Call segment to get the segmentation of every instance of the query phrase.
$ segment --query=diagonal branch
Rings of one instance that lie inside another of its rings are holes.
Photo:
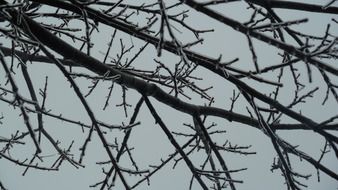
[[[182,157],[196,179],[204,190],[208,190],[208,188],[201,178],[193,164],[187,156],[179,144],[178,144],[169,130],[163,122],[162,120],[156,112],[156,111],[149,100],[147,96],[144,96],[144,100],[155,120],[160,126],[168,138],[171,143],[179,153]]]
[[[32,20],[24,15],[20,15],[16,11],[12,9],[11,12],[14,16],[14,20],[17,20],[20,16],[23,20],[19,23],[13,22],[17,24],[24,30],[25,30],[28,35],[33,39],[39,42],[41,50],[51,59],[55,62],[56,65],[64,75],[71,84],[76,94],[79,98],[81,102],[88,114],[91,120],[104,147],[122,182],[125,187],[126,190],[129,190],[130,188],[125,179],[114,157],[109,148],[109,146],[98,124],[94,114],[86,101],[79,88],[75,82],[61,63],[45,48],[43,44],[32,29],[31,26],[31,22]]]
[[[120,76],[120,78],[116,79],[116,82],[136,90],[142,94],[148,96],[152,96],[161,102],[183,112],[193,115],[196,111],[200,114],[218,116],[230,120],[236,120],[243,123],[257,125],[257,122],[249,117],[233,113],[222,109],[202,106],[198,106],[184,102],[168,94],[155,85],[151,84],[115,69],[103,64],[95,58],[91,57],[76,49],[62,40],[58,38],[42,27],[38,23],[26,16],[22,15],[25,19],[31,32],[36,35],[40,42],[62,55],[65,59],[70,59],[82,65],[95,73],[102,75],[109,73],[110,76]],[[220,69],[217,70],[213,67],[213,70],[233,83],[239,88],[245,91],[255,97],[271,105],[283,113],[305,125],[314,131],[322,135],[330,141],[338,143],[338,138],[319,127],[319,124],[308,118],[284,106],[278,102],[264,95],[236,78],[230,74],[224,77],[224,71]],[[212,67],[208,62],[202,60],[201,64],[207,64],[204,66]],[[18,14],[14,11],[10,11],[14,18],[16,18]],[[21,25],[17,25],[24,29]]]
[[[227,17],[215,11],[200,4],[193,0],[179,0],[197,11],[202,13],[228,26],[229,26],[245,35],[248,35],[255,38],[268,44],[276,47],[286,52],[299,58],[316,66],[337,76],[338,74],[338,69],[333,67],[314,58],[312,58],[310,54],[306,54],[301,50],[289,44],[284,43],[268,36],[253,30],[244,25],[237,21]]]

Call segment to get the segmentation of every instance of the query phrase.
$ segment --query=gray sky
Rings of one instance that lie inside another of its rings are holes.
[[[214,117],[208,117],[206,124],[217,123],[217,129],[228,131],[224,134],[212,136],[216,143],[223,144],[227,139],[234,145],[246,146],[253,145],[248,151],[254,151],[258,154],[247,156],[229,153],[223,153],[224,158],[230,170],[249,168],[245,171],[232,175],[235,180],[244,180],[243,184],[238,185],[238,190],[255,189],[285,189],[284,180],[279,171],[270,172],[271,165],[276,154],[269,138],[260,131],[251,127],[241,124]],[[49,172],[30,169],[26,175],[22,176],[24,168],[15,165],[4,159],[0,159],[0,180],[9,190],[32,189],[89,189],[88,186],[96,183],[103,179],[102,170],[95,162],[108,160],[108,157],[95,133],[88,147],[84,161],[85,168],[76,169],[66,162],[57,172]],[[215,28],[215,32],[202,35],[204,43],[192,49],[202,54],[217,58],[221,53],[223,62],[239,57],[240,61],[234,66],[245,69],[250,68],[254,70],[246,36],[234,32],[234,30],[191,10],[189,22],[194,28],[207,29]],[[83,107],[66,80],[56,66],[42,63],[29,64],[28,68],[36,89],[43,88],[45,76],[48,76],[48,94],[46,107],[54,113],[90,124],[90,121]],[[144,104],[137,120],[142,124],[134,128],[128,145],[135,148],[132,152],[140,169],[148,169],[148,165],[157,165],[170,154],[174,152],[174,148],[156,123]],[[305,93],[318,86],[320,90],[310,99],[305,103],[294,107],[295,112],[301,110],[303,114],[319,123],[337,113],[337,102],[331,97],[325,106],[321,106],[326,90],[326,86],[317,70],[313,69],[313,84],[308,84],[306,75],[302,76],[302,81],[308,86],[301,92]],[[106,111],[102,111],[110,82],[100,83],[100,85],[87,100],[98,119],[107,123],[115,124],[128,123],[130,118],[125,118],[123,109],[114,105],[121,103],[122,99],[121,87],[115,84],[110,104]],[[187,189],[192,176],[184,162],[180,161],[174,170],[172,162],[150,179],[150,187],[145,182],[136,189]],[[80,127],[53,119],[48,117],[44,117],[45,129],[61,142],[60,146],[66,149],[74,139],[73,153],[75,158],[79,157],[78,149],[84,142],[89,130],[83,133]],[[202,87],[214,86],[209,93],[217,100],[213,106],[226,109],[230,108],[231,98],[234,86],[208,71],[199,67],[195,72],[194,76],[203,76],[204,80],[198,83]],[[299,145],[299,149],[319,159],[321,149],[325,142],[322,137],[311,132],[301,131],[282,131],[276,133],[294,145]],[[338,16],[326,15],[322,16],[305,12],[276,10],[284,20],[291,20],[309,18],[309,22],[295,28],[314,34],[324,34],[327,23],[332,19]],[[316,170],[306,162],[292,156],[294,170],[304,174],[313,174],[308,181],[300,180],[308,185],[310,189],[337,189],[338,182],[320,172],[321,181],[317,182]],[[18,109],[14,109],[4,102],[0,102],[0,112],[4,117],[0,126],[0,137],[8,137],[18,130],[22,131],[26,130]],[[169,107],[158,102],[151,98],[151,102],[157,107],[157,111],[171,131],[180,131],[193,132],[182,125],[182,123],[192,123],[192,119],[189,115],[180,113]],[[179,61],[178,57],[164,51],[161,58],[156,58],[156,49],[150,45],[145,52],[134,63],[135,68],[154,68],[156,65],[152,59],[157,59],[169,65],[173,65]],[[100,60],[105,56],[100,52],[105,52],[113,30],[100,24],[101,29],[99,33],[95,33],[92,40],[95,44],[93,50],[93,56]],[[259,64],[268,66],[272,62],[281,62],[280,58],[276,54],[278,50],[260,42],[253,40]],[[250,17],[242,3],[234,3],[216,9],[225,15],[246,22]],[[119,51],[119,39],[121,38],[127,46],[136,45],[130,54],[132,55],[145,43],[118,31],[113,47],[117,48],[109,55],[114,58]],[[286,105],[292,101],[294,88],[290,73],[286,73],[282,80],[285,85],[280,92],[280,102]],[[32,141],[26,140],[26,146],[17,146],[11,155],[15,158],[30,158],[34,153]],[[45,138],[42,145],[45,166],[49,166],[57,157]],[[130,89],[127,94],[127,100],[133,107],[127,109],[129,116],[133,113],[134,106],[139,99],[141,95]],[[244,79],[249,84],[263,93],[268,94],[272,90],[271,86]],[[329,154],[324,159],[323,163],[330,169],[338,168],[336,159],[333,154]],[[247,114],[246,109],[247,103],[242,96],[236,104],[234,111],[240,113]],[[115,137],[120,144],[123,132],[116,130],[106,135],[107,140],[113,144]],[[84,79],[75,79],[80,87],[84,95],[87,91],[91,81]],[[21,75],[16,74],[16,81],[20,87],[20,93],[29,96]],[[200,152],[193,155],[191,159],[198,165],[206,158],[202,149]],[[185,101],[201,105],[205,102],[196,95],[191,94],[192,100],[180,98]],[[191,33],[183,33],[177,36],[184,42],[193,39]],[[130,161],[125,155],[120,162],[121,167],[130,167]],[[274,81],[277,80],[277,72],[262,75]],[[125,174],[131,185],[135,183],[138,179]],[[337,24],[332,24],[331,33],[338,35]],[[0,81],[5,81],[4,71],[0,68]],[[188,138],[177,137],[177,141],[181,143],[187,142]],[[37,126],[36,117],[31,114],[31,123]],[[286,123],[296,122],[283,116],[282,121]],[[117,180],[117,185],[115,189],[121,189],[121,182]],[[193,189],[201,188],[195,180]],[[76,72],[88,72],[83,69],[76,69]],[[299,71],[306,70],[304,66],[299,66]],[[141,19],[134,16],[133,21]],[[78,23],[70,23],[75,27]]]

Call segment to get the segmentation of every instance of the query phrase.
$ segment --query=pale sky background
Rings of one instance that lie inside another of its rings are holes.
[[[241,146],[253,145],[248,151],[254,151],[258,154],[245,156],[229,153],[222,154],[230,170],[248,167],[248,170],[232,175],[235,180],[244,180],[243,184],[237,184],[238,190],[255,189],[286,189],[283,178],[277,170],[271,173],[270,168],[276,154],[269,138],[260,131],[251,127],[214,117],[208,117],[206,124],[217,123],[220,130],[226,130],[227,133],[213,137],[216,142],[221,144],[228,140]],[[94,162],[107,160],[107,155],[95,133],[87,149],[86,156],[84,160],[85,168],[77,169],[65,162],[58,172],[49,172],[30,169],[26,175],[22,176],[24,169],[4,159],[0,159],[0,181],[10,190],[33,189],[47,189],[51,190],[70,189],[90,189],[89,186],[103,180],[102,169]],[[240,60],[235,67],[242,68],[253,67],[246,37],[230,28],[191,10],[188,20],[192,27],[203,29],[215,28],[215,32],[201,35],[205,41],[202,45],[195,46],[193,50],[215,58],[222,54],[223,61],[231,60],[239,56]],[[88,116],[71,88],[56,66],[42,63],[34,63],[28,68],[36,89],[43,88],[45,76],[48,76],[48,92],[46,108],[52,109],[52,113],[61,114],[65,117],[80,120],[85,123],[90,123]],[[160,128],[154,124],[153,118],[144,104],[137,118],[142,124],[134,128],[128,145],[135,148],[132,152],[140,169],[147,169],[149,165],[159,164],[161,159],[166,159],[169,154],[173,153],[174,149]],[[109,107],[106,111],[102,111],[110,82],[101,84],[87,100],[99,120],[114,124],[128,123],[129,119],[124,117],[123,109],[114,106],[122,102],[120,88],[116,83]],[[306,103],[297,106],[293,109],[297,111],[301,109],[303,114],[319,123],[338,113],[337,104],[332,98],[324,106],[320,106],[326,91],[326,86],[317,70],[313,69],[314,82],[306,87],[302,93],[304,94],[318,85],[321,89]],[[191,175],[185,163],[181,161],[174,170],[172,162],[150,179],[150,186],[144,183],[135,189],[188,189]],[[78,148],[83,144],[88,132],[83,133],[80,127],[53,119],[45,116],[44,121],[46,129],[54,138],[60,140],[62,148],[66,149],[73,139],[75,143],[72,149],[77,161],[79,154]],[[203,87],[214,86],[210,91],[210,95],[215,97],[216,102],[213,106],[229,109],[232,95],[233,85],[208,71],[200,67],[195,73],[196,76],[202,76],[206,79],[198,84]],[[322,137],[309,131],[285,131],[277,133],[294,145],[300,145],[299,149],[319,159],[320,151],[325,142]],[[328,15],[320,16],[316,14],[297,11],[275,10],[285,20],[308,18],[310,22],[294,27],[310,34],[324,34],[327,24],[332,17],[338,20],[338,16]],[[292,157],[294,169],[303,174],[314,174],[308,181],[300,180],[313,189],[324,189],[331,190],[338,189],[338,182],[321,172],[321,183],[317,182],[316,170],[305,161],[301,162],[296,157]],[[5,117],[0,125],[0,137],[8,137],[18,130],[22,132],[26,130],[18,109],[13,110],[8,104],[0,101],[0,114]],[[171,131],[192,131],[185,128],[181,123],[192,123],[192,119],[188,114],[179,113],[173,109],[150,98],[151,102],[156,106],[158,113]],[[149,46],[146,51],[135,61],[134,66],[138,68],[154,68],[154,57],[169,65],[174,65],[180,59],[170,53],[164,51],[161,58],[156,58],[156,53],[154,46]],[[113,29],[101,25],[101,31],[93,36],[94,47],[93,56],[102,61],[104,56],[98,51],[104,52],[107,48],[107,44],[110,40]],[[280,63],[280,58],[276,56],[276,49],[257,41],[253,40],[260,65],[268,65],[272,62]],[[216,8],[225,15],[246,22],[251,16],[241,3],[232,3]],[[113,58],[119,51],[119,38],[123,39],[127,47],[133,43],[135,47],[130,56],[145,43],[118,31],[113,47],[118,47],[110,54]],[[280,102],[287,105],[292,99],[294,86],[291,78],[283,77],[284,86],[280,93]],[[11,155],[15,158],[31,158],[34,152],[32,142],[26,139],[26,146],[16,146]],[[50,158],[46,157],[44,163],[47,167],[56,159],[55,150],[51,151],[49,143],[44,139],[43,156],[55,155]],[[135,105],[141,96],[130,88],[127,95],[127,101],[134,106],[128,110],[129,117],[132,113]],[[325,165],[333,170],[338,167],[337,161],[332,153],[324,158]],[[268,93],[272,90],[271,86],[247,80],[245,80],[264,93]],[[235,112],[247,114],[245,106],[249,105],[240,97],[234,110]],[[20,93],[28,95],[19,69],[15,76],[18,86],[22,87]],[[84,94],[88,92],[87,86],[91,85],[91,81],[84,79],[75,79]],[[112,143],[116,137],[120,143],[122,131],[115,131],[105,137]],[[194,154],[192,159],[197,165],[201,159],[206,159],[203,150],[198,154]],[[193,100],[182,99],[191,103],[204,105],[197,95],[192,95]],[[119,162],[121,167],[130,167],[130,159],[123,159]],[[187,41],[192,38],[190,33],[178,35],[180,39]],[[271,74],[267,73],[263,77],[276,81],[277,73]],[[331,33],[338,35],[338,24],[332,24]],[[128,182],[133,185],[136,179],[125,174]],[[189,138],[176,137],[177,141],[184,144]],[[0,68],[0,81],[5,80],[4,71]],[[31,114],[31,122],[36,125],[36,117]],[[117,180],[117,187],[112,189],[121,189],[120,180]],[[283,116],[283,122],[295,122]],[[201,189],[195,180],[193,189]],[[307,85],[307,76],[302,76],[302,81]],[[83,69],[76,69],[75,72],[87,72]],[[320,3],[325,1],[316,0],[312,2]],[[174,1],[166,1],[170,5]],[[338,2],[333,5],[338,6]]]

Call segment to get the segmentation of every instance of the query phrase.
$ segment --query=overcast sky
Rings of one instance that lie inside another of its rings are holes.
[[[230,170],[244,168],[248,169],[232,176],[237,180],[244,180],[243,184],[238,185],[238,190],[255,189],[285,189],[284,180],[279,171],[270,172],[271,165],[276,154],[269,138],[259,130],[245,125],[213,117],[207,117],[206,125],[217,123],[217,129],[228,131],[224,134],[212,136],[219,145],[228,140],[233,144],[244,146],[253,145],[249,150],[257,153],[247,156],[229,153],[223,154]],[[66,162],[57,172],[49,172],[30,169],[25,176],[22,176],[24,169],[4,159],[0,159],[0,180],[9,190],[32,189],[47,189],[51,190],[70,189],[89,189],[89,185],[95,184],[104,178],[102,167],[94,163],[100,161],[106,161],[108,158],[96,133],[88,147],[84,161],[85,168],[76,169]],[[191,10],[188,20],[192,26],[201,29],[209,29],[214,28],[216,32],[203,34],[204,43],[192,49],[205,55],[216,58],[222,53],[222,61],[229,61],[239,56],[240,60],[237,64],[237,68],[254,68],[252,62],[246,36],[238,33],[232,29]],[[53,114],[61,114],[66,117],[81,121],[89,125],[90,121],[83,107],[68,83],[56,66],[42,63],[32,63],[28,68],[36,89],[44,87],[45,76],[48,76],[48,94],[46,108],[51,109]],[[140,169],[148,169],[148,165],[157,165],[175,151],[165,135],[155,123],[148,109],[143,105],[137,120],[142,124],[134,128],[128,145],[135,148],[132,152]],[[122,99],[121,87],[115,84],[110,105],[106,111],[102,111],[110,82],[100,84],[100,86],[86,99],[100,121],[113,124],[129,123],[129,119],[124,116],[123,109],[114,105],[121,103]],[[313,69],[314,80],[302,92],[307,92],[318,86],[320,90],[309,101],[294,108],[295,112],[301,110],[303,114],[319,123],[337,113],[337,103],[331,97],[325,106],[320,106],[325,96],[326,88],[317,70]],[[184,162],[180,161],[178,165],[173,169],[173,163],[168,165],[150,179],[150,186],[144,183],[135,189],[188,189],[191,175]],[[83,133],[81,127],[44,116],[45,129],[56,139],[60,140],[60,146],[67,149],[71,142],[75,140],[73,151],[75,159],[79,157],[78,148],[83,144],[88,132]],[[209,93],[217,100],[213,106],[226,109],[230,108],[231,98],[234,86],[207,70],[200,68],[193,75],[204,77],[204,81],[198,83],[203,87],[213,86]],[[299,145],[299,149],[319,159],[321,149],[325,142],[322,137],[309,131],[280,131],[277,134],[294,145]],[[291,20],[309,18],[309,22],[294,28],[313,34],[324,34],[326,27],[332,17],[338,20],[337,16],[312,14],[304,12],[295,11],[277,10],[278,14],[285,20]],[[308,181],[303,181],[312,189],[338,189],[338,182],[320,172],[321,181],[317,182],[316,170],[306,162],[292,156],[294,170],[304,174],[314,174]],[[14,109],[4,102],[0,102],[0,115],[4,116],[0,129],[0,137],[8,137],[19,129],[22,133],[26,130],[18,109]],[[172,108],[162,104],[151,98],[158,112],[170,130],[192,132],[181,124],[192,123],[192,118],[188,115],[177,112]],[[155,58],[169,65],[173,65],[180,59],[169,52],[164,52],[161,58],[156,58],[156,50],[154,46],[149,46],[146,50],[134,63],[135,68],[152,68],[156,66],[153,60]],[[95,43],[93,50],[93,56],[101,60],[110,40],[114,29],[101,25],[100,32],[93,35],[92,42]],[[268,65],[272,62],[280,62],[280,58],[275,54],[279,51],[253,39],[260,65]],[[250,15],[241,2],[215,8],[223,14],[242,21],[250,20]],[[118,31],[114,43],[117,50],[112,50],[111,57],[115,57],[119,50],[119,39],[122,39],[127,46],[134,45],[131,56],[145,43]],[[280,102],[287,105],[292,99],[294,87],[291,77],[284,77],[282,82],[286,85],[280,90]],[[34,146],[28,139],[25,146],[17,146],[11,155],[15,158],[31,158],[34,153]],[[43,154],[46,166],[50,165],[57,157],[45,138],[43,140]],[[133,90],[127,90],[127,101],[133,106],[128,109],[129,118],[133,111],[134,107],[141,96]],[[271,86],[243,79],[249,84],[263,93],[268,94],[273,89]],[[332,153],[324,158],[325,165],[333,170],[338,167],[336,159]],[[22,94],[29,96],[19,69],[15,77]],[[91,80],[78,78],[76,81],[84,94],[88,92]],[[243,96],[237,103],[234,111],[240,113],[247,114],[246,109],[247,104]],[[115,131],[105,136],[112,144],[115,138],[121,143],[123,131]],[[206,158],[202,149],[200,153],[194,154],[191,159],[197,164]],[[185,101],[201,105],[205,103],[196,95],[192,95],[192,100],[181,98]],[[193,39],[191,33],[183,33],[177,36],[183,41]],[[130,167],[130,161],[126,159],[121,159],[120,167]],[[333,24],[330,32],[338,36],[338,29],[337,24]],[[0,69],[0,81],[6,81],[4,70]],[[136,182],[138,178],[126,176],[131,185]],[[264,75],[264,77],[272,77],[271,80],[276,81],[276,73]],[[178,141],[182,144],[190,138],[177,137]],[[295,123],[291,119],[283,117],[282,121],[288,123]],[[36,117],[32,116],[31,122],[36,126]],[[195,181],[193,190],[201,188]],[[76,72],[88,72],[84,69],[75,69]],[[116,190],[120,189],[121,185],[118,179]],[[303,76],[303,82],[307,84],[307,77]],[[70,23],[75,27],[79,23]],[[1,43],[8,45],[8,40]],[[134,21],[140,18],[133,16]],[[306,67],[299,67],[300,71]]]

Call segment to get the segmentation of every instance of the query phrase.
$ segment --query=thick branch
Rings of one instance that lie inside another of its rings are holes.
[[[235,121],[257,127],[259,122],[249,117],[231,112],[221,109],[212,107],[198,106],[184,102],[166,93],[157,86],[138,79],[130,75],[109,67],[103,64],[95,58],[88,56],[55,36],[31,19],[25,16],[25,18],[30,29],[33,34],[37,34],[37,36],[41,42],[61,55],[66,59],[70,59],[98,74],[103,75],[108,72],[111,76],[121,76],[115,81],[118,83],[139,91],[140,93],[148,96],[152,96],[161,102],[185,113],[192,115],[197,112],[203,115],[209,115],[221,117],[231,121]],[[241,81],[230,75],[229,75],[228,79],[236,84],[240,88],[253,95],[257,98],[272,105],[279,110],[291,117],[310,127],[311,129],[320,130],[315,122],[287,108],[277,102],[253,89]],[[217,72],[221,72],[220,70],[216,70]]]
[[[321,13],[334,14],[338,14],[338,7],[328,7],[324,8],[324,7],[320,5],[310,4],[300,2],[296,2],[283,0],[247,0],[247,1],[264,7],[275,8],[285,9],[292,10],[297,10],[304,11]]]

